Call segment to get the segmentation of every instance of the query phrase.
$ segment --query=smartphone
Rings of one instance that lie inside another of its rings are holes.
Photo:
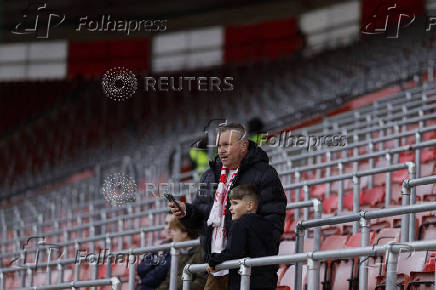
[[[177,202],[172,194],[165,193],[164,196],[169,202],[171,202],[175,203],[176,207],[179,209],[183,216],[185,214],[181,207],[179,206],[178,202]]]

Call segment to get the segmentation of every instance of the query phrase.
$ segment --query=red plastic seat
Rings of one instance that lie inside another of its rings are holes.
[[[351,191],[352,192],[347,192],[344,196],[343,204],[344,208],[351,210],[353,210],[353,192]]]
[[[434,184],[428,184],[424,185],[421,185],[416,187],[416,192],[417,200],[418,200],[422,201],[426,195],[432,195],[433,193],[432,191]]]
[[[355,247],[360,247],[361,241],[361,232],[358,232],[350,237],[347,241],[344,247],[346,248]],[[376,234],[376,232],[375,231],[371,231],[370,234],[370,243],[371,245],[374,241]]]
[[[371,230],[375,230],[376,231],[386,228],[390,228],[399,227],[399,226],[401,223],[401,216],[392,216],[394,217],[389,217],[379,218],[372,222],[371,222],[370,226]]]
[[[379,174],[375,174],[373,180],[374,180],[373,184],[375,185],[373,186],[380,186],[385,185],[386,179],[386,173],[377,173]]]
[[[33,281],[32,287],[33,286],[39,286],[48,285],[48,280],[47,272],[34,272]],[[57,283],[57,281],[52,278],[52,283]]]
[[[422,177],[429,176],[435,173],[436,173],[436,162],[434,161],[430,161],[426,163],[423,163],[421,166],[421,175]]]
[[[398,263],[397,272],[406,274],[409,276],[411,271],[423,271],[425,268],[426,263],[427,253],[426,251],[413,251],[411,252],[401,252],[398,257]]]
[[[423,138],[422,138],[424,141],[429,140],[436,139],[436,132],[434,131],[430,132],[427,132],[423,134]]]
[[[372,245],[384,245],[392,241],[397,242],[401,241],[400,240],[400,229],[398,228],[387,228],[381,230],[377,233]]]
[[[415,160],[415,153],[413,152],[407,151],[405,152],[401,152],[399,158],[399,163],[412,162],[416,161]]]
[[[431,161],[432,161],[436,160],[436,148],[431,148],[433,149],[428,149],[422,150],[421,155],[421,162],[424,163]]]
[[[419,239],[422,240],[436,240],[436,225],[434,224],[431,224],[427,225],[421,225],[421,233]]]
[[[396,171],[395,171],[392,176],[392,182],[402,184],[402,182],[406,179],[410,178],[409,176],[408,169],[404,169]]]
[[[311,187],[310,192],[310,196],[313,198],[317,198],[322,200],[324,197],[327,187],[327,185],[325,184],[321,184],[319,185],[315,185]]]
[[[386,187],[383,186],[379,187],[375,187],[371,189],[367,189],[362,191],[360,197],[360,204],[363,205],[369,205],[372,207],[376,207],[377,204],[384,202],[385,198],[385,188]]]
[[[322,242],[321,247],[321,251],[330,250],[340,249],[344,248],[346,243],[348,239],[348,236],[344,235],[332,235],[327,237],[326,237],[324,241]]]
[[[353,265],[352,260],[341,260],[339,261],[335,261],[333,265],[332,264],[331,283],[331,289],[334,290],[338,290],[349,289],[350,283],[349,279],[352,279],[353,273]]]
[[[331,196],[324,198],[322,205],[323,209],[323,212],[328,214],[331,213],[335,212],[337,210],[338,202],[338,196],[336,195],[331,195]]]
[[[426,272],[422,271],[424,272],[411,272],[410,275],[409,286],[411,290],[420,289],[434,289],[434,271],[432,272]]]

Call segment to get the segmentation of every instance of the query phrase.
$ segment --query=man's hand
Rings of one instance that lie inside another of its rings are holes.
[[[170,202],[168,203],[168,207],[169,205],[171,211],[176,217],[180,219],[186,216],[186,204],[183,202],[177,201],[178,205],[180,206],[183,211],[183,213],[179,210],[175,204],[176,203]]]
[[[219,271],[214,268],[208,265],[207,264],[207,268],[206,269],[209,274],[212,273],[217,272]]]

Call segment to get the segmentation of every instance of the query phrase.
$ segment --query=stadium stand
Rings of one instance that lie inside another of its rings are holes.
[[[0,106],[2,146],[0,161],[11,166],[0,168],[2,184],[0,210],[0,289],[41,289],[45,286],[102,289],[136,289],[135,264],[143,253],[170,250],[176,255],[181,248],[200,245],[198,241],[159,245],[168,204],[155,189],[149,190],[148,183],[194,181],[194,172],[179,173],[181,151],[195,140],[211,118],[219,117],[245,122],[254,116],[262,116],[270,129],[268,142],[263,146],[280,177],[287,195],[288,204],[284,231],[278,257],[231,262],[246,274],[254,263],[280,263],[278,289],[398,289],[426,289],[435,286],[436,226],[436,105],[435,69],[429,60],[435,60],[434,37],[423,41],[414,30],[407,32],[392,46],[383,39],[366,39],[347,47],[326,51],[305,60],[285,58],[236,66],[229,64],[202,71],[186,71],[181,74],[224,76],[230,73],[238,78],[238,91],[212,95],[196,91],[191,93],[149,93],[146,98],[136,98],[115,104],[97,94],[101,89],[97,81],[84,79],[32,82],[0,82],[0,92],[14,96]],[[139,189],[135,200],[121,207],[111,207],[101,194],[101,186],[107,176],[120,171],[132,176]],[[289,136],[343,136],[344,143],[338,146],[288,146]],[[173,263],[170,275],[177,273],[177,267],[185,267],[184,289],[188,289],[192,273],[205,271],[204,265],[179,265]],[[194,193],[181,187],[179,194],[188,201],[193,201]],[[176,150],[174,168],[166,168],[171,150]],[[107,253],[121,256],[123,263],[117,263]],[[30,91],[39,101],[26,101]]]

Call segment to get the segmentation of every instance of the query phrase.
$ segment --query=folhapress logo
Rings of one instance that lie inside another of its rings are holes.
[[[372,20],[361,28],[361,33],[370,35],[381,34],[385,34],[387,38],[398,38],[400,29],[405,28],[409,26],[414,22],[416,17],[414,13],[409,13],[403,10],[398,9],[396,3],[380,3],[375,10],[372,16]]]
[[[24,11],[23,16],[22,14],[23,21],[17,24],[11,32],[14,34],[23,35],[33,35],[37,38],[41,38],[45,39],[49,38],[49,36],[51,29],[55,28],[62,24],[65,20],[65,14],[61,15],[62,14],[53,13],[54,11],[48,9],[46,3],[30,3],[28,7]]]

